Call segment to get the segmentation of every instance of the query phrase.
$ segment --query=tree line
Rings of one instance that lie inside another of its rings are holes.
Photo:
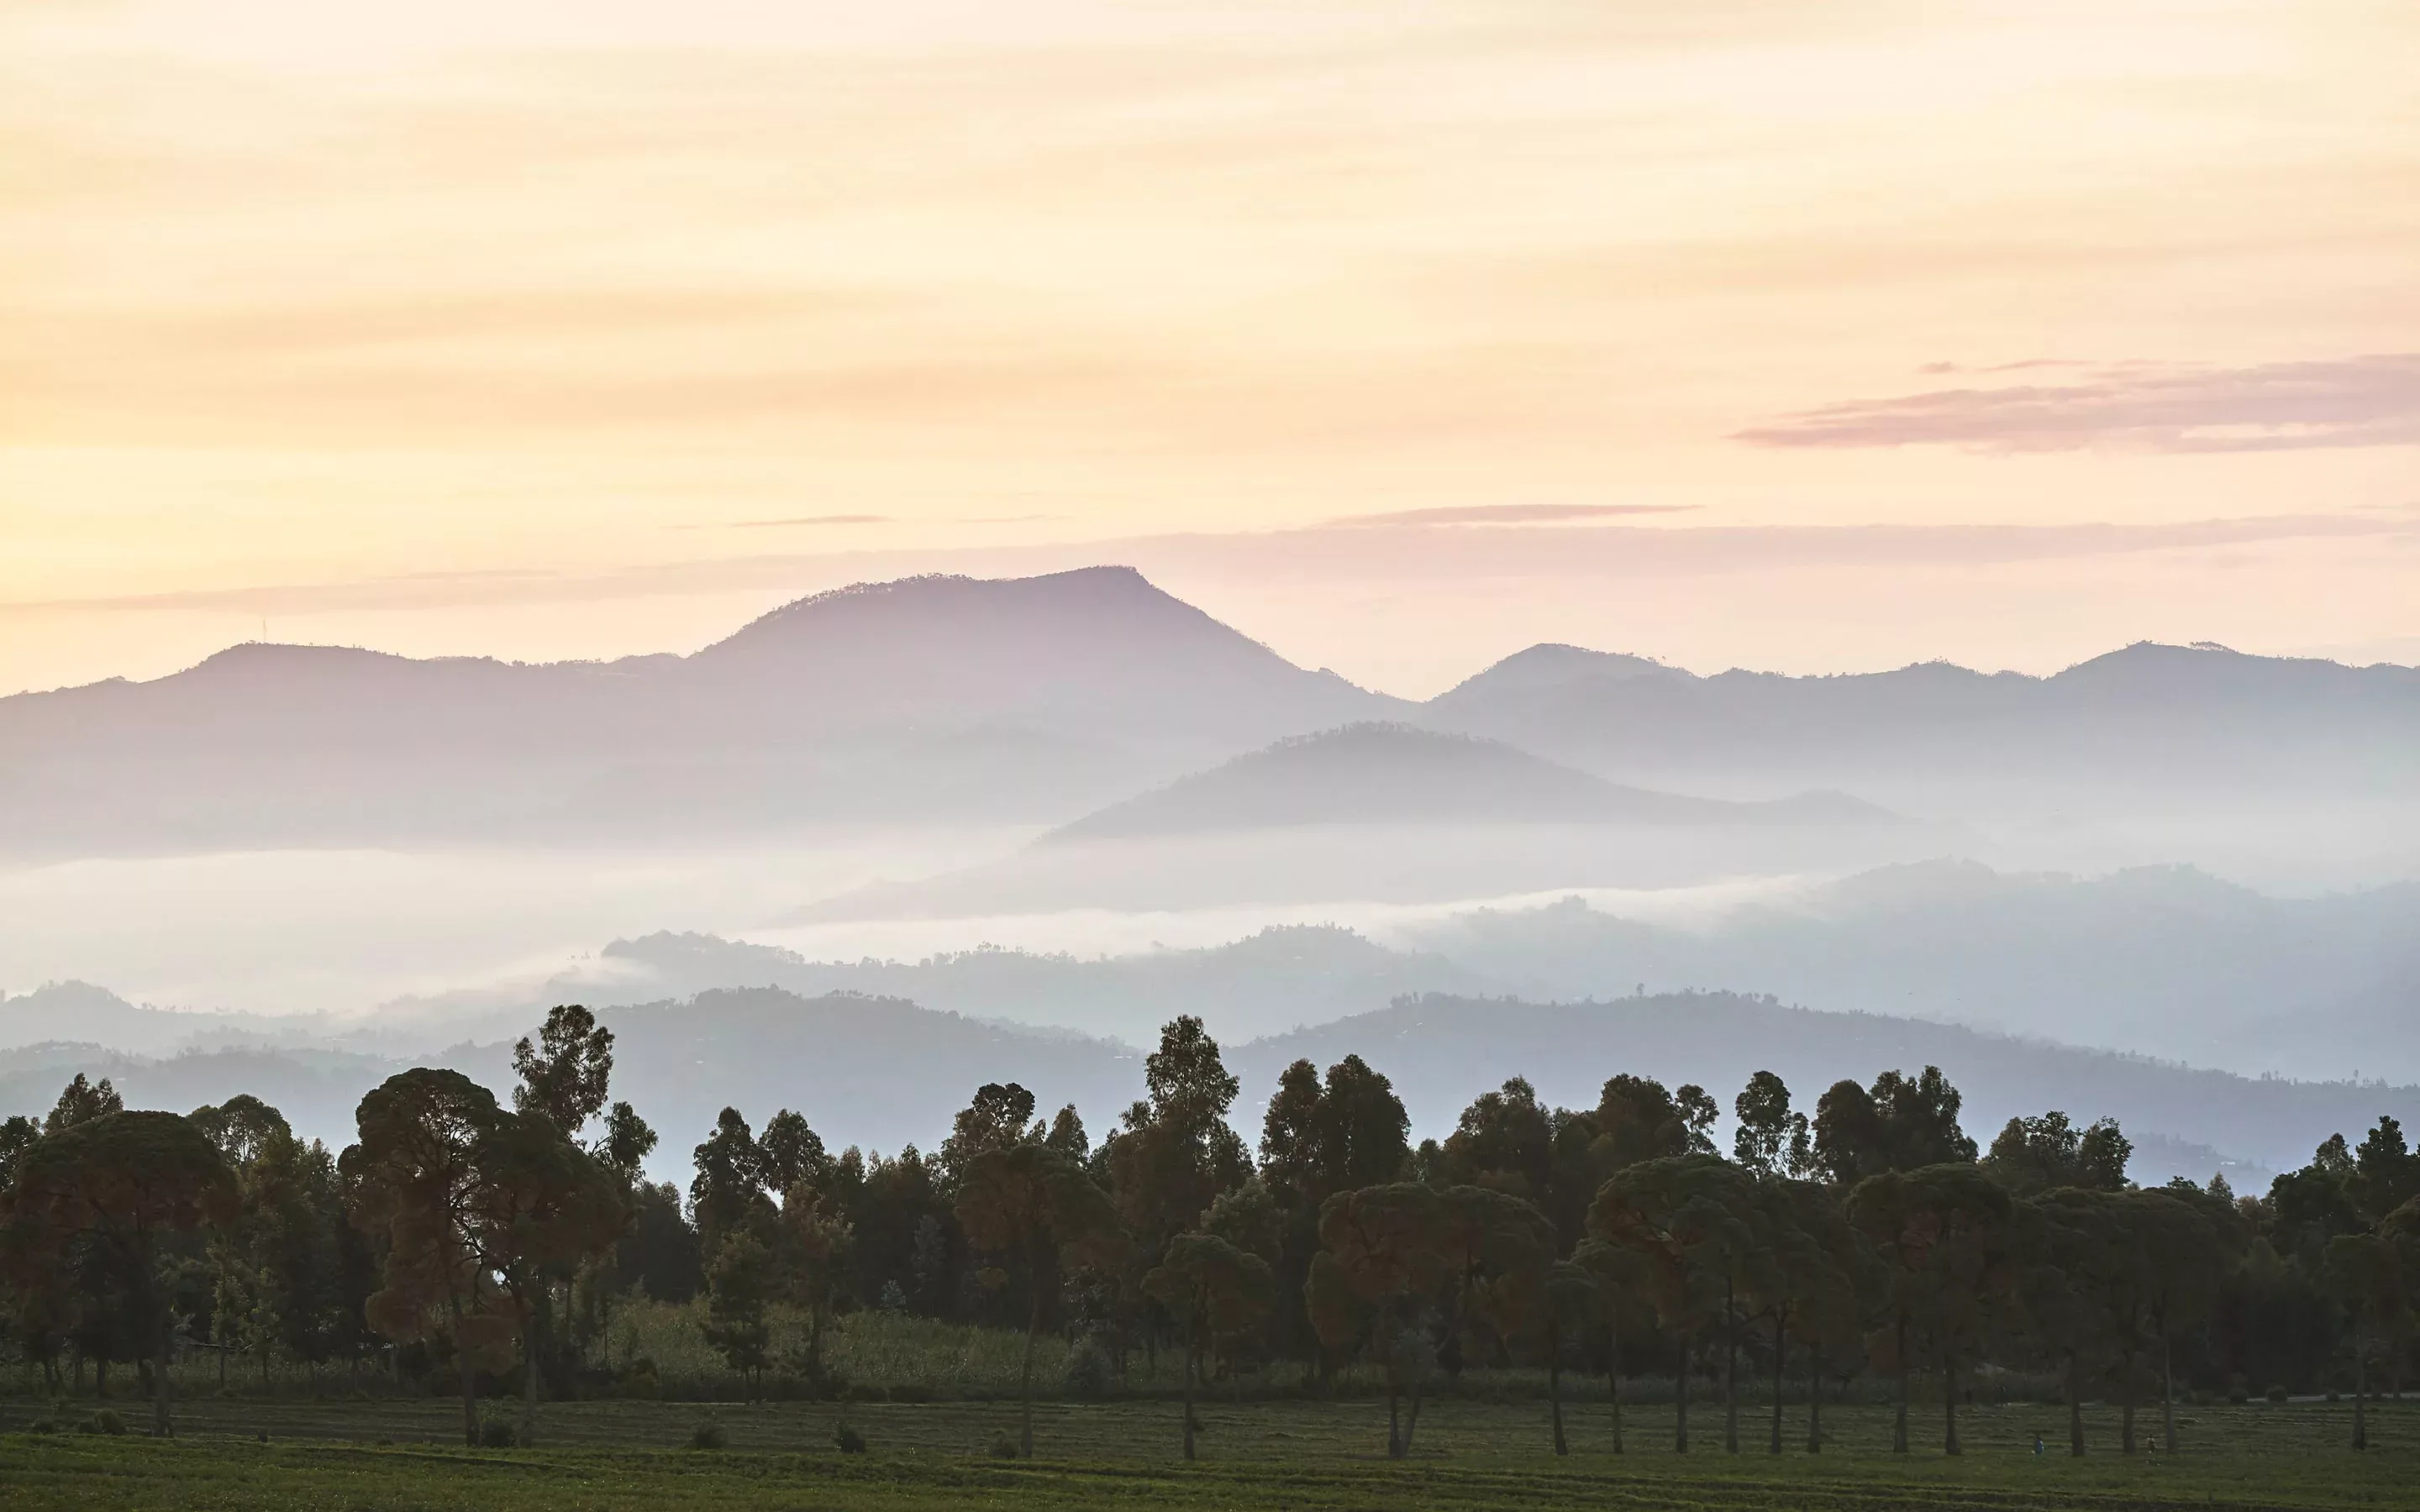
[[[1197,1391],[1289,1360],[1323,1385],[1359,1366],[1384,1387],[1388,1454],[1409,1455],[1426,1398],[1466,1368],[1543,1369],[1553,1452],[1568,1453],[1567,1377],[1599,1381],[1619,1453],[1624,1381],[1653,1375],[1675,1384],[1674,1448],[1689,1449],[1698,1390],[1728,1452],[1744,1447],[1747,1394],[1765,1398],[1764,1450],[1823,1448],[1823,1409],[1862,1381],[1895,1403],[1894,1448],[1909,1449],[1920,1383],[1949,1455],[1973,1390],[2015,1372],[2054,1381],[2068,1405],[2068,1450],[2085,1454],[2084,1401],[2115,1400],[2121,1453],[2139,1448],[2138,1414],[2156,1406],[2159,1442],[2173,1451],[2180,1390],[2271,1390],[2350,1380],[2359,1448],[2377,1371],[2399,1394],[2420,1288],[2420,1162],[2391,1118],[2352,1147],[2339,1134],[2259,1196],[2179,1180],[2147,1190],[2126,1180],[2131,1146],[2114,1120],[2079,1126],[2061,1111],[2011,1119],[1984,1149],[1960,1126],[1961,1096],[1936,1068],[1837,1083],[1803,1110],[1780,1077],[1761,1071],[1734,1097],[1731,1149],[1716,1149],[1717,1101],[1702,1088],[1616,1073],[1591,1108],[1547,1108],[1520,1078],[1475,1099],[1446,1137],[1418,1142],[1389,1081],[1359,1057],[1288,1067],[1263,1115],[1257,1150],[1233,1127],[1238,1084],[1198,1018],[1174,1019],[1145,1063],[1145,1091],[1096,1142],[1072,1105],[1046,1119],[1021,1086],[982,1086],[932,1152],[830,1152],[801,1112],[781,1108],[757,1127],[730,1108],[694,1149],[687,1192],[642,1174],[659,1138],[628,1103],[610,1100],[613,1035],[571,1004],[518,1044],[509,1103],[455,1071],[410,1069],[363,1097],[354,1144],[334,1152],[248,1095],[185,1115],[125,1109],[108,1083],[74,1079],[47,1118],[0,1124],[0,1294],[12,1344],[52,1384],[131,1364],[164,1435],[177,1350],[351,1366],[383,1350],[397,1374],[460,1395],[466,1441],[477,1442],[483,1392],[517,1389],[521,1442],[535,1439],[541,1398],[613,1389],[599,1346],[620,1299],[702,1300],[705,1337],[754,1393],[771,1371],[810,1392],[836,1389],[823,1346],[835,1317],[874,1308],[1022,1329],[1022,1453],[1032,1454],[1034,1346],[1057,1333],[1104,1379],[1122,1379],[1135,1354],[1177,1356],[1188,1458]],[[804,1318],[804,1344],[776,1348],[773,1308]]]

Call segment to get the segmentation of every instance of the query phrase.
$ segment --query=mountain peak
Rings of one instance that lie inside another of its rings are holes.
[[[881,581],[863,581],[811,594],[773,609],[697,654],[699,659],[752,651],[829,628],[895,629],[921,620],[956,624],[998,618],[1059,614],[1158,616],[1198,629],[1222,626],[1205,614],[1153,585],[1138,569],[1123,565],[1097,565],[1025,578],[985,579],[954,574],[925,574]]]
[[[969,729],[1008,722],[1037,730],[1109,722],[1143,737],[1218,727],[1256,739],[1386,711],[1393,703],[1334,677],[1299,668],[1258,641],[1162,591],[1132,567],[1109,564],[1015,579],[933,575],[850,586],[805,598],[767,614],[688,660],[707,675],[774,676],[779,697],[845,720],[907,715],[940,727]]]

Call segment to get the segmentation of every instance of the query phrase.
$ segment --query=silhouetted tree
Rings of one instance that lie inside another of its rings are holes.
[[[160,1273],[161,1245],[171,1236],[235,1219],[241,1197],[233,1171],[201,1130],[182,1117],[164,1112],[121,1111],[72,1118],[35,1141],[20,1154],[7,1196],[8,1216],[27,1221],[37,1245],[54,1254],[80,1240],[94,1246],[123,1280],[131,1324],[153,1367],[153,1432],[163,1438],[171,1432],[169,1358],[173,1320],[167,1286]]]
[[[1738,1125],[1734,1137],[1733,1159],[1741,1165],[1758,1176],[1806,1177],[1815,1172],[1808,1118],[1792,1108],[1790,1088],[1778,1075],[1767,1070],[1755,1072],[1733,1103]]]
[[[1032,1457],[1032,1368],[1048,1287],[1064,1255],[1081,1253],[1105,1261],[1113,1253],[1118,1238],[1114,1209],[1078,1164],[1038,1139],[978,1151],[969,1159],[961,1178],[955,1215],[976,1247],[1011,1257],[1025,1266],[1029,1298],[1025,1345],[1020,1370],[1020,1453]]]
[[[2055,1110],[2036,1118],[2012,1118],[1996,1136],[1982,1163],[1986,1171],[2020,1196],[2064,1186],[2109,1193],[2122,1190],[2133,1147],[2115,1119],[2103,1119],[2079,1131],[2065,1113]]]
[[[1163,1259],[1142,1280],[1143,1290],[1167,1308],[1185,1350],[1182,1395],[1184,1458],[1195,1458],[1194,1390],[1202,1372],[1202,1358],[1220,1338],[1238,1335],[1257,1323],[1269,1308],[1272,1275],[1266,1262],[1214,1235],[1195,1232],[1177,1235],[1169,1244]],[[1030,1437],[1024,1451],[1031,1454]]]
[[[608,1097],[614,1038],[611,1030],[598,1026],[586,1007],[575,1004],[551,1008],[535,1041],[522,1037],[514,1047],[513,1064],[519,1082],[512,1094],[515,1110],[522,1113],[538,1112],[549,1118],[566,1137],[578,1139],[589,1120],[604,1110]]]
[[[365,1096],[356,1112],[360,1139],[344,1156],[358,1222],[381,1232],[387,1242],[380,1289],[366,1300],[369,1324],[393,1340],[445,1337],[454,1349],[466,1444],[477,1443],[476,1373],[480,1367],[504,1368],[517,1330],[501,1277],[506,1253],[482,1159],[482,1144],[504,1116],[491,1093],[455,1071],[417,1068],[395,1075]]]

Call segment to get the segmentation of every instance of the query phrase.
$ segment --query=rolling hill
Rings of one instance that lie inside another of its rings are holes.
[[[1401,724],[1370,722],[1290,738],[1081,818],[1046,837],[1051,843],[1322,825],[1571,825],[1737,826],[1890,824],[1895,816],[1838,794],[1813,794],[1764,802],[1730,802],[1621,786],[1533,756],[1497,741],[1430,732]]]
[[[1704,1085],[1724,1103],[1754,1070],[1778,1071],[1807,1105],[1833,1080],[1937,1063],[1965,1093],[1965,1127],[1984,1141],[2008,1117],[2059,1107],[2081,1119],[2117,1116],[2141,1146],[2137,1178],[2206,1177],[2223,1166],[2237,1184],[2258,1190],[2268,1173],[2300,1164],[2332,1132],[2357,1135],[2381,1114],[2420,1120],[2420,1087],[2262,1079],[1881,1015],[1818,1012],[1730,993],[1668,993],[1612,1001],[1553,1002],[1435,994],[1408,995],[1383,1009],[1282,1034],[1227,1041],[1227,1062],[1244,1082],[1233,1120],[1251,1138],[1280,1070],[1298,1057],[1323,1066],[1357,1053],[1392,1079],[1419,1135],[1443,1136],[1468,1101],[1513,1075],[1527,1076],[1549,1103],[1592,1106],[1603,1080],[1620,1071]],[[728,1104],[757,1123],[780,1106],[801,1110],[831,1147],[933,1147],[977,1085],[1016,1080],[1047,1109],[1074,1102],[1097,1138],[1142,1088],[1141,1051],[1112,1040],[982,1020],[894,998],[839,993],[810,996],[762,986],[600,1009],[598,1018],[616,1032],[614,1094],[630,1100],[664,1137],[653,1166],[659,1178],[684,1178],[687,1151]],[[498,1038],[409,1058],[291,1045],[231,1047],[149,1057],[57,1042],[13,1052],[0,1076],[0,1115],[43,1112],[75,1072],[112,1077],[132,1104],[186,1109],[248,1090],[281,1106],[305,1134],[346,1142],[359,1095],[407,1063],[451,1065],[502,1091],[511,1083],[509,1040]]]

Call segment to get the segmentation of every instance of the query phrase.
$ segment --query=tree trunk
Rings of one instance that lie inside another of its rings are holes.
[[[1897,1400],[1894,1418],[1892,1453],[1904,1454],[1909,1453],[1908,1422],[1910,1396],[1910,1377],[1906,1343],[1907,1324],[1903,1312],[1897,1320],[1896,1340]]]
[[[1559,1374],[1560,1355],[1559,1328],[1549,1325],[1546,1336],[1547,1343],[1550,1414],[1554,1453],[1559,1457],[1566,1457],[1569,1452],[1565,1435],[1559,1392]]]
[[[1691,1341],[1684,1334],[1681,1342],[1677,1375],[1675,1452],[1682,1455],[1689,1452],[1688,1427],[1688,1391],[1690,1368]]]
[[[2086,1453],[2082,1411],[2079,1351],[2071,1346],[2067,1352],[2067,1389],[2071,1449],[2071,1458],[2082,1458]]]
[[[1401,1431],[1400,1410],[1400,1392],[1390,1365],[1388,1388],[1388,1456],[1390,1460],[1404,1458],[1404,1449]]]
[[[1820,1342],[1811,1347],[1809,1378],[1810,1389],[1807,1450],[1811,1454],[1820,1453],[1823,1443],[1821,1422],[1821,1409],[1823,1371],[1823,1358]]]
[[[1620,1378],[1620,1362],[1618,1326],[1608,1323],[1608,1355],[1607,1359],[1609,1397],[1611,1412],[1611,1446],[1613,1454],[1620,1455],[1624,1452],[1621,1406],[1619,1387]]]
[[[466,1447],[478,1447],[479,1427],[475,1392],[475,1372],[468,1349],[464,1347],[458,1335],[456,1345],[458,1381],[461,1399]]]
[[[479,1440],[479,1426],[475,1392],[475,1372],[469,1350],[463,1339],[463,1312],[458,1301],[449,1298],[448,1306],[454,1323],[453,1339],[457,1358],[458,1381],[461,1399],[466,1447],[477,1448]]]
[[[1193,1409],[1194,1397],[1194,1379],[1199,1367],[1199,1350],[1195,1348],[1188,1350],[1185,1365],[1185,1376],[1182,1392],[1183,1414],[1183,1457],[1188,1462],[1196,1458],[1195,1417]],[[1027,1451],[1030,1458],[1030,1445]]]
[[[2172,1343],[2164,1330],[2162,1337],[2163,1418],[2164,1449],[2172,1455],[2179,1450],[2176,1425]]]
[[[2355,1352],[2356,1373],[2352,1448],[2365,1451],[2367,1446],[2366,1403],[2366,1340],[2358,1327],[2355,1334]]]
[[[1737,1376],[1738,1372],[1738,1329],[1733,1287],[1727,1279],[1725,1322],[1726,1343],[1726,1365],[1724,1380],[1725,1432],[1725,1453],[1734,1455],[1739,1452]]]
[[[1958,1430],[1958,1392],[1955,1356],[1945,1347],[1944,1353],[1945,1409],[1945,1456],[1957,1457],[1962,1453]]]
[[[1043,1313],[1042,1292],[1037,1278],[1028,1276],[1032,1299],[1020,1376],[1021,1425],[1020,1446],[1021,1457],[1030,1459],[1033,1453],[1032,1400],[1032,1376],[1037,1338]]]
[[[535,1314],[525,1312],[521,1331],[521,1337],[524,1359],[524,1379],[520,1417],[516,1437],[519,1444],[525,1447],[535,1443],[540,1387],[539,1344]]]
[[[170,1403],[172,1389],[168,1368],[171,1347],[171,1324],[163,1311],[155,1336],[156,1365],[152,1392],[154,1437],[164,1439],[173,1435]]]
[[[2122,1358],[2119,1381],[2119,1392],[2121,1410],[2121,1455],[2132,1456],[2136,1452],[2135,1425],[2135,1355],[2131,1339]]]
[[[1424,1381],[1415,1383],[1410,1394],[1409,1407],[1404,1425],[1404,1458],[1408,1458],[1423,1400]]]
[[[1787,1355],[1786,1313],[1776,1310],[1776,1350],[1773,1378],[1773,1395],[1769,1454],[1776,1456],[1782,1453],[1784,1377]]]

